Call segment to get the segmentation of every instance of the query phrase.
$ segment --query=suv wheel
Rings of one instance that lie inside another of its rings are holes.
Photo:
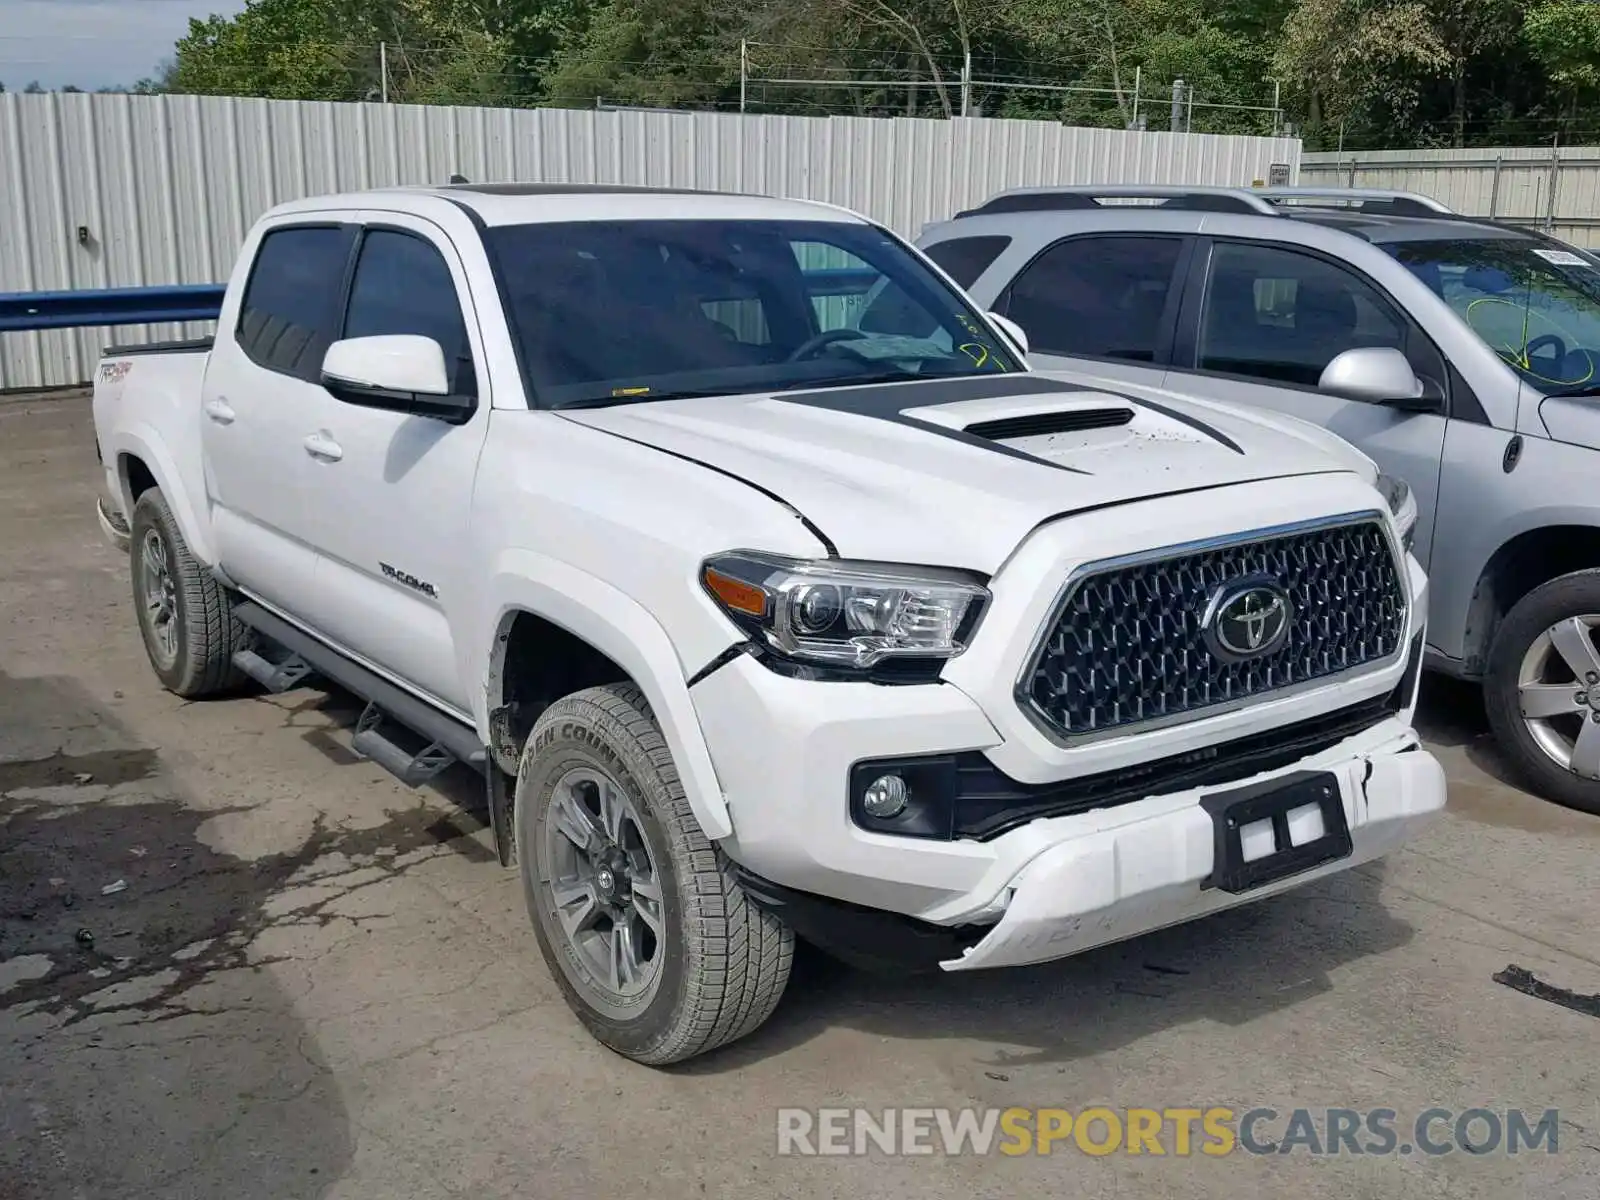
[[[1485,687],[1486,706],[1492,728],[1517,772],[1535,792],[1564,805],[1600,815],[1600,634],[1600,571],[1592,570],[1566,575],[1529,593],[1510,612],[1495,635]]]
[[[243,685],[245,678],[232,664],[233,653],[249,644],[251,632],[232,617],[232,599],[212,575],[192,555],[160,489],[151,487],[141,494],[134,507],[129,536],[130,570],[139,626],[150,663],[163,686],[181,697],[192,699],[235,689]]]
[[[679,1062],[745,1036],[771,1016],[786,985],[793,954],[793,935],[787,927],[745,899],[726,856],[707,840],[693,817],[661,732],[637,687],[614,685],[580,692],[559,701],[542,714],[523,749],[516,790],[514,827],[525,896],[541,951],[569,1005],[597,1040],[631,1059],[654,1066]]]

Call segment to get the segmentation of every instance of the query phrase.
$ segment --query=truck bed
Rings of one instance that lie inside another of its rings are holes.
[[[94,379],[93,410],[97,441],[103,465],[100,508],[109,531],[117,541],[131,522],[130,504],[135,497],[125,489],[130,468],[123,456],[139,461],[144,471],[154,472],[157,463],[177,488],[170,502],[182,510],[179,517],[191,542],[204,546],[203,514],[188,509],[187,496],[205,496],[199,403],[213,338],[108,347],[103,351]],[[164,430],[165,438],[152,438],[151,430]]]

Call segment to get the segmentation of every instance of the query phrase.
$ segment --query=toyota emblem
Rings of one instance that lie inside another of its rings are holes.
[[[1204,637],[1212,654],[1223,661],[1236,662],[1264,657],[1279,651],[1287,639],[1293,620],[1293,607],[1287,591],[1275,580],[1267,576],[1229,582],[1212,593],[1203,620]]]

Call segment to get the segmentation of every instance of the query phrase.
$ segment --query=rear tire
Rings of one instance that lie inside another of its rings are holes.
[[[251,643],[250,631],[233,617],[232,600],[208,569],[194,558],[160,489],[151,487],[138,497],[130,524],[129,552],[134,601],[147,656],[162,685],[182,698],[195,699],[241,688],[246,677],[233,666],[233,654]]]
[[[514,829],[525,896],[541,951],[569,1006],[597,1041],[637,1062],[658,1066],[680,1062],[742,1038],[767,1020],[781,997],[791,969],[794,941],[791,930],[745,898],[726,856],[706,838],[692,814],[665,741],[640,691],[630,684],[582,690],[555,703],[539,718],[524,747],[516,787]]]
[[[1490,724],[1514,771],[1536,794],[1565,806],[1600,815],[1600,570],[1587,570],[1563,576],[1534,590],[1514,606],[1496,632],[1484,685],[1485,705]]]

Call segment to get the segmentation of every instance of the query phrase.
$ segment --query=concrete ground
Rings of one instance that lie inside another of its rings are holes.
[[[134,631],[125,561],[101,542],[93,516],[94,455],[87,402],[61,397],[0,402],[0,1198],[30,1200],[141,1196],[281,1200],[303,1197],[856,1196],[1350,1198],[1433,1196],[1592,1200],[1600,1191],[1600,1021],[1492,981],[1510,963],[1578,993],[1600,993],[1600,820],[1551,807],[1504,784],[1472,693],[1429,682],[1426,727],[1451,776],[1450,812],[1425,839],[1386,863],[1216,918],[1044,968],[906,982],[858,976],[806,955],[775,1019],[745,1043],[672,1072],[648,1071],[599,1048],[568,1013],[534,946],[515,876],[494,864],[470,776],[413,793],[347,751],[350,701],[313,692],[188,705],[157,688]],[[1092,1106],[1396,1109],[1402,1131],[1427,1107],[1561,1110],[1558,1151],[1516,1155],[1092,1157],[1071,1148],[1048,1157],[808,1158],[776,1155],[777,1107]]]

